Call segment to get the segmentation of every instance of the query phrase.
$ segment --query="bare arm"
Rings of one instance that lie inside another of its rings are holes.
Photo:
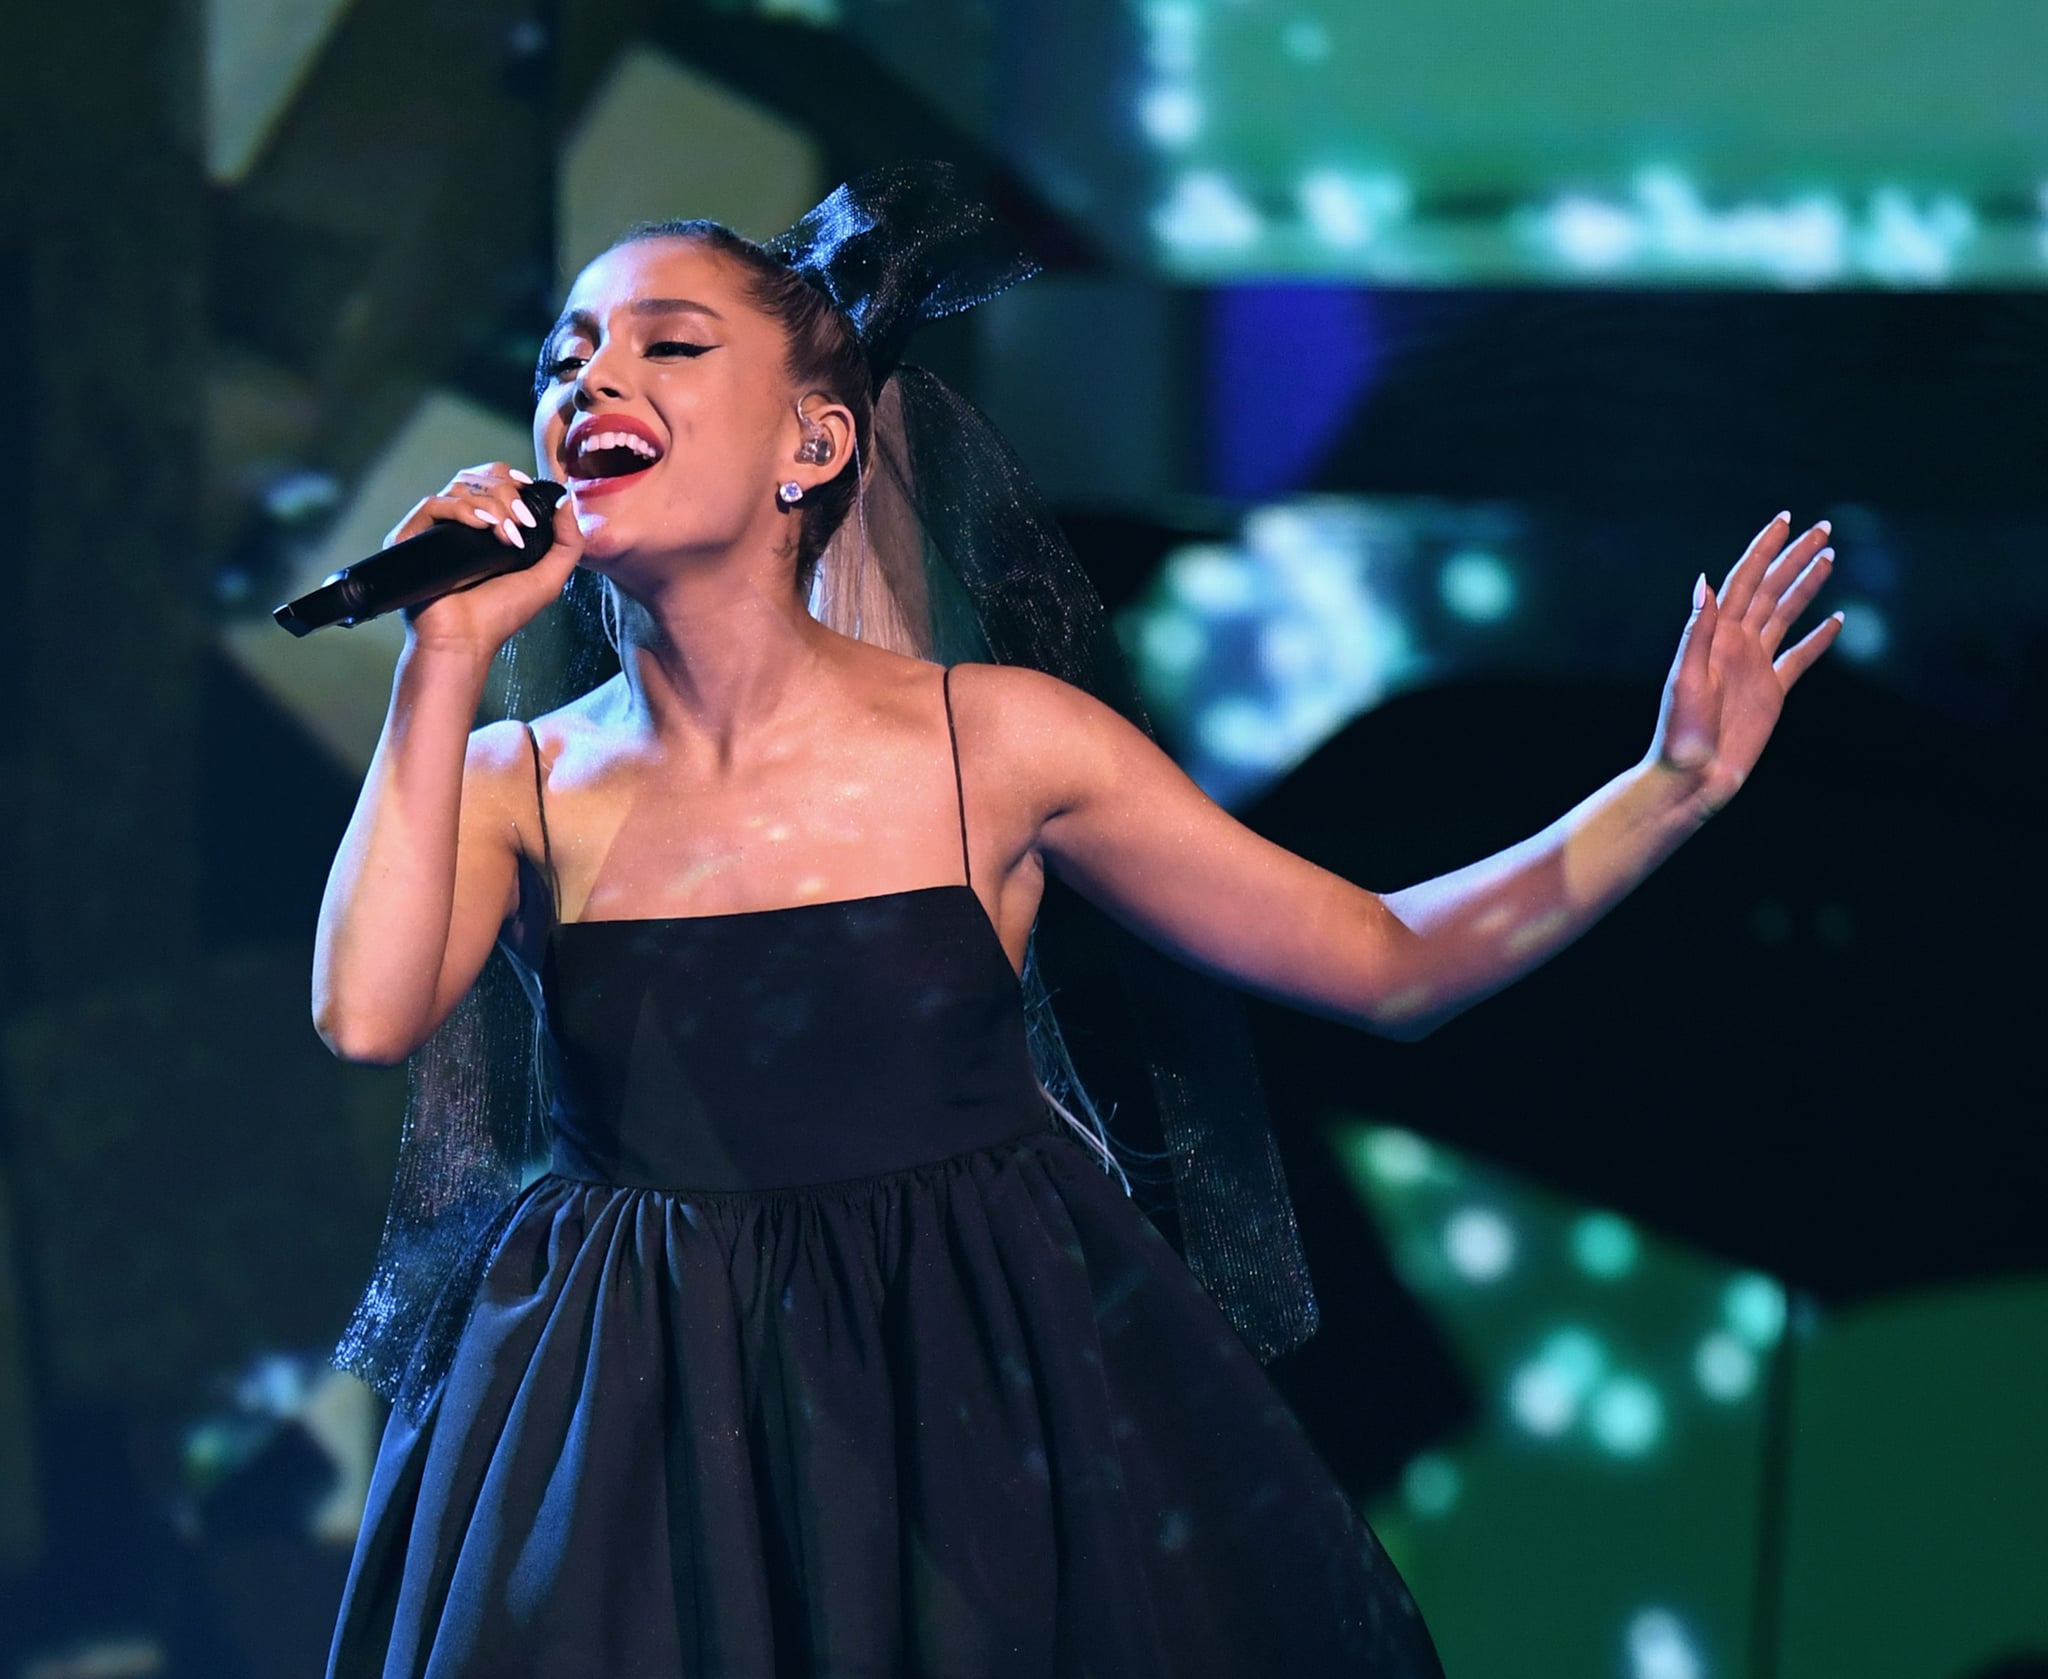
[[[1529,840],[1448,875],[1385,896],[1359,887],[1261,838],[1208,799],[1155,745],[1118,715],[1071,690],[1033,694],[1018,708],[1013,672],[1000,676],[1019,715],[1035,707],[1040,737],[1065,741],[1040,844],[1053,871],[1134,930],[1193,966],[1267,997],[1393,1037],[1416,1038],[1530,970],[1586,930],[1695,828],[1704,816],[1686,779],[1649,764],[1634,766]]]
[[[1025,672],[990,673],[989,687],[1003,687],[1001,736],[1043,813],[1035,842],[1053,869],[1135,930],[1196,966],[1264,995],[1396,1037],[1416,1038],[1535,967],[1589,927],[1741,786],[1776,721],[1784,692],[1831,642],[1840,618],[1830,618],[1780,657],[1777,644],[1828,573],[1824,525],[1787,546],[1782,517],[1759,534],[1715,598],[1701,585],[1666,686],[1655,735],[1645,758],[1528,840],[1456,872],[1383,896],[1352,885],[1258,837],[1216,806],[1134,727],[1078,692]]]
[[[509,800],[504,727],[470,734],[487,667],[459,654],[413,644],[400,657],[385,728],[329,876],[314,949],[313,1008],[316,1027],[333,1052],[351,1060],[386,1063],[402,1060],[436,1027],[474,980],[514,902],[518,827]]]
[[[1576,939],[1656,867],[1707,818],[1692,779],[1647,758],[1610,781],[1536,835],[1484,860],[1385,896],[1385,905],[1411,933],[1410,960],[1395,969],[1393,991],[1383,998],[1375,1024],[1387,1035],[1414,1039],[1516,980]]]
[[[506,918],[516,906],[521,822],[530,815],[534,792],[524,729],[507,723],[470,733],[491,659],[506,637],[559,592],[580,551],[565,503],[548,556],[531,567],[432,603],[413,615],[379,744],[328,879],[315,942],[313,1013],[316,1029],[335,1054],[376,1064],[400,1061],[430,1035],[477,977]],[[479,503],[499,515],[517,492],[502,463],[461,475],[451,493],[422,502],[388,540],[400,540],[438,517],[477,516]]]

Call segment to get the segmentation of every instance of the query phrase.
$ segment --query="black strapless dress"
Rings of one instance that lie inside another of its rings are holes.
[[[528,1187],[494,1251],[446,1383],[416,1425],[394,1415],[385,1437],[330,1659],[333,1679],[1201,1679],[1273,1674],[1418,1679],[1441,1671],[1409,1593],[1222,1312],[1084,1146],[1048,1114],[1031,1073],[1016,977],[972,888],[952,885],[763,912],[673,920],[571,923],[553,933],[542,979],[554,1077],[554,1170]]]

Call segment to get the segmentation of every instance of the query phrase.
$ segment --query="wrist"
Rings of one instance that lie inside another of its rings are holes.
[[[1636,765],[1635,778],[1649,800],[1665,819],[1685,834],[1699,827],[1725,805],[1735,789],[1717,790],[1709,768],[1690,768],[1674,765],[1653,752]]]
[[[400,653],[394,677],[395,689],[417,689],[424,685],[436,689],[452,688],[468,696],[472,704],[481,698],[495,650],[466,641],[419,637],[410,628]]]

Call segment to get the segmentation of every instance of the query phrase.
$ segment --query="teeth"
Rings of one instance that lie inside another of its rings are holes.
[[[623,431],[604,431],[585,434],[577,443],[575,453],[580,458],[593,453],[614,449],[626,449],[650,461],[658,459],[660,453],[656,446],[637,434]]]

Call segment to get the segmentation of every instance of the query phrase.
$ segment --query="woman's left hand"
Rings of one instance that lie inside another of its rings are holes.
[[[1833,642],[1844,620],[1834,613],[1784,653],[1777,651],[1786,634],[1820,590],[1833,566],[1825,520],[1788,544],[1789,516],[1780,514],[1755,537],[1715,595],[1706,591],[1704,574],[1696,586],[1697,605],[1687,625],[1664,688],[1656,730],[1647,761],[1687,779],[1703,816],[1719,810],[1743,784],[1777,723],[1786,693]]]

